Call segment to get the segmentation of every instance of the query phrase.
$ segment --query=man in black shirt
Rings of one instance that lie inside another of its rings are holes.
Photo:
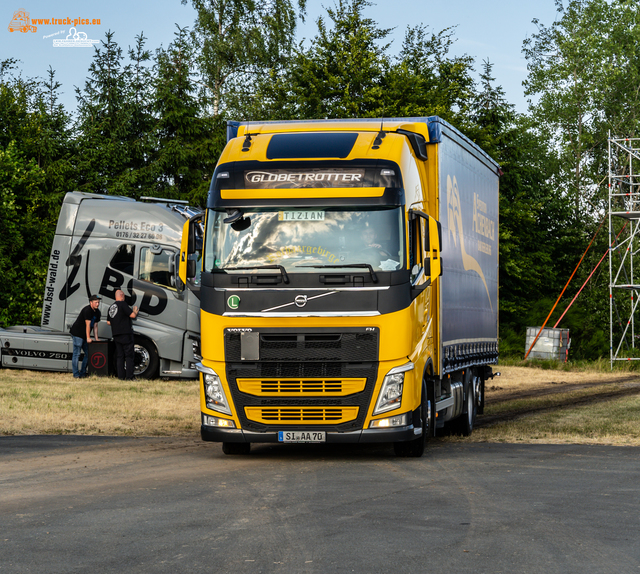
[[[116,345],[117,367],[117,372],[119,380],[132,380],[134,371],[134,340],[132,326],[132,320],[137,317],[139,310],[135,305],[132,310],[125,301],[124,291],[118,290],[115,294],[116,301],[109,307],[107,323],[111,326],[113,339]]]
[[[92,295],[89,299],[89,305],[83,308],[70,330],[73,340],[72,370],[74,378],[80,378],[87,375],[87,367],[89,355],[88,344],[92,342],[91,337],[91,330],[93,327],[94,333],[94,339],[98,339],[98,323],[101,317],[101,314],[99,309],[100,299],[98,295]],[[84,351],[84,356],[81,367],[78,367],[80,353]]]

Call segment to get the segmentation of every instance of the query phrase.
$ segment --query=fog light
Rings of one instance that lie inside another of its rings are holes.
[[[225,428],[236,428],[234,421],[211,416],[207,415],[203,415],[203,424],[206,426]]]
[[[382,419],[371,421],[369,428],[386,428],[406,426],[408,419],[408,413],[403,414],[394,416],[390,418]]]

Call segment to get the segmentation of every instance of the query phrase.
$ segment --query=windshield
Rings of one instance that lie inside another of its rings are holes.
[[[403,212],[400,207],[381,210],[361,210],[326,208],[245,211],[244,217],[250,219],[251,225],[242,231],[235,231],[230,224],[222,223],[229,215],[225,212],[210,210],[207,219],[204,269],[209,271],[252,267],[247,272],[258,272],[257,267],[279,265],[289,272],[302,273],[318,273],[318,269],[310,266],[330,266],[354,264],[368,264],[376,271],[393,271],[405,268]]]

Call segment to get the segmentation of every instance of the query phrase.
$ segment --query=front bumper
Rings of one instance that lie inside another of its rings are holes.
[[[401,442],[415,439],[417,435],[412,424],[404,427],[381,429],[369,429],[347,432],[326,432],[326,443],[378,443]],[[263,433],[254,432],[238,429],[223,429],[201,425],[201,436],[203,441],[218,442],[251,443],[278,443],[278,432]],[[308,428],[284,428],[281,430],[301,430],[308,431]],[[311,430],[322,430],[315,428]]]

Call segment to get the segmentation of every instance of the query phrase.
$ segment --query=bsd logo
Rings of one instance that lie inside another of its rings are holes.
[[[126,291],[124,286],[126,278],[121,272],[106,266],[99,292],[103,297],[115,300],[115,292],[122,289],[125,293],[125,299],[128,305],[132,305],[137,303],[135,294],[127,295],[126,292],[133,293],[133,289],[143,292],[142,301],[139,303],[140,311],[149,315],[156,316],[161,314],[167,306],[167,297],[166,293],[162,288],[146,282],[129,279],[126,285]]]

